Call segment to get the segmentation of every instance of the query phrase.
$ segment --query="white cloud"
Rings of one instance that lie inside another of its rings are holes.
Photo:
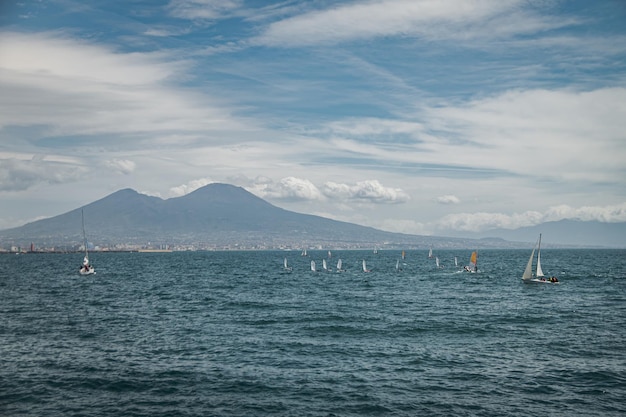
[[[614,182],[625,176],[616,174],[625,170],[626,150],[624,143],[626,128],[626,88],[606,88],[585,92],[566,90],[540,90],[510,91],[494,96],[472,101],[462,106],[444,106],[426,109],[423,117],[428,121],[427,127],[437,133],[425,139],[419,146],[434,163],[492,169],[531,177],[550,178],[555,180]]]
[[[289,200],[319,200],[323,198],[321,192],[313,183],[308,180],[289,176],[282,179],[276,183],[266,177],[258,178],[254,185],[251,187],[253,192],[263,198]]]
[[[203,19],[214,20],[220,18],[238,8],[242,5],[242,1],[238,0],[171,0],[167,6],[168,10],[173,17],[194,20]]]
[[[44,184],[57,184],[79,180],[86,170],[79,166],[47,161],[42,157],[35,157],[31,160],[11,159],[4,159],[0,160],[0,191],[23,191],[36,186]]]
[[[410,196],[401,189],[385,187],[377,180],[368,180],[358,182],[353,185],[343,184],[332,182],[326,182],[322,188],[323,194],[331,199],[346,200],[346,199],[366,202],[379,203],[403,203],[410,200]]]
[[[212,183],[217,182],[207,178],[199,178],[201,179],[196,179],[184,184],[174,187],[170,188],[169,193],[169,197],[179,197],[190,193],[202,187]]]
[[[127,175],[132,173],[135,169],[136,165],[132,160],[118,159],[115,158],[110,160],[105,161],[105,165],[112,170],[121,174]]]
[[[195,91],[174,87],[171,81],[184,78],[188,63],[163,53],[128,53],[118,52],[109,47],[89,44],[55,32],[30,33],[0,32],[0,91],[0,128],[37,126],[40,136],[78,136],[108,134],[108,141],[120,140],[123,135],[133,135],[134,141],[143,134],[154,140],[154,133],[179,136],[203,134],[206,139],[207,133],[243,129],[243,125],[235,121],[224,105],[213,103],[210,98]]]
[[[441,204],[459,204],[461,200],[457,197],[453,195],[443,195],[445,196],[441,196],[437,197],[436,201]]]
[[[520,1],[460,0],[386,0],[361,2],[343,5],[326,10],[309,12],[279,21],[271,25],[256,41],[262,44],[277,46],[300,46],[320,44],[328,44],[381,37],[397,36],[402,37],[414,36],[429,39],[447,39],[464,40],[479,37],[495,37],[531,33],[573,23],[567,19],[551,20],[524,8],[526,2]]]

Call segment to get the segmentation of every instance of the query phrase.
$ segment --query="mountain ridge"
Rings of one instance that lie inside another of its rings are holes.
[[[282,209],[239,187],[230,184],[212,183],[183,196],[168,199],[142,194],[130,188],[121,189],[91,203],[59,215],[35,221],[16,228],[0,230],[0,245],[15,244],[22,246],[32,243],[41,247],[64,245],[74,246],[82,242],[81,212],[84,212],[88,239],[101,246],[130,245],[188,245],[198,248],[232,247],[249,248],[343,247],[347,248],[400,247],[407,249],[434,247],[441,248],[529,248],[541,229],[529,229],[526,234],[515,234],[496,231],[448,237],[417,235],[387,232],[370,227]],[[545,241],[572,247],[566,243],[548,237]]]

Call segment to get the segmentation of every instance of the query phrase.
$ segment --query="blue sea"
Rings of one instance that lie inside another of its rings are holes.
[[[544,273],[557,276],[561,284],[523,284],[520,279],[531,250],[485,250],[479,252],[478,273],[459,272],[453,263],[456,255],[461,266],[469,261],[470,251],[435,251],[443,267],[438,269],[425,251],[408,251],[397,272],[395,267],[401,251],[333,251],[328,263],[333,269],[341,257],[344,272],[310,272],[311,259],[320,268],[328,250],[310,251],[306,258],[296,251],[132,253],[94,253],[90,256],[98,274],[84,277],[77,274],[83,254],[40,254],[0,255],[0,416],[577,416],[626,416],[626,250],[543,250],[542,263]],[[364,273],[360,265],[364,258],[372,272]],[[292,271],[282,268],[286,257]]]

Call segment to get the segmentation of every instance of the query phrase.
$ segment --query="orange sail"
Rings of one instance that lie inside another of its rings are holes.
[[[470,259],[470,266],[469,264],[470,269],[475,271],[477,268],[477,252],[475,251],[473,252],[472,253]]]

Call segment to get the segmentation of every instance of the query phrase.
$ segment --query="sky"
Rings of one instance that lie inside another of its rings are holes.
[[[482,231],[499,227],[511,229],[564,219],[626,222],[626,2],[619,0],[430,0],[310,1],[202,0],[124,1],[41,0],[37,1],[0,1],[0,230],[61,214],[126,188],[165,199],[179,197],[213,181],[238,185],[281,208],[403,233],[437,235]]]

